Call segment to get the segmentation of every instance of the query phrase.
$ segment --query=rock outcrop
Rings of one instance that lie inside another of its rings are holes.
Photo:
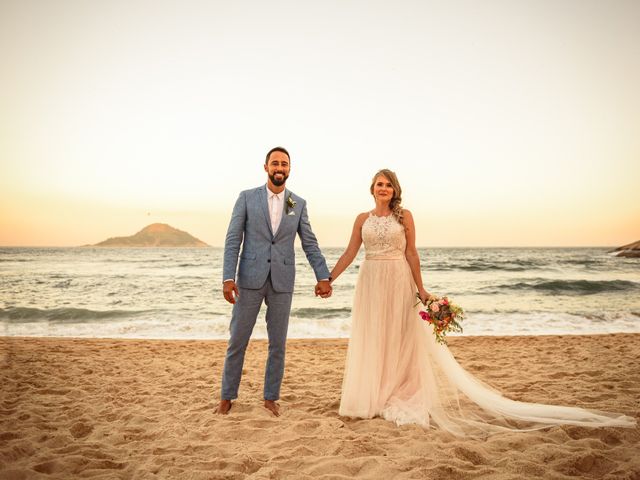
[[[144,228],[134,235],[123,237],[113,237],[91,246],[100,247],[208,247],[206,243],[194,237],[188,233],[174,228],[167,224],[155,223]]]

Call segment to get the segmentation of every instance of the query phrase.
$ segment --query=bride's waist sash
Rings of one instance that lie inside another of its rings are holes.
[[[405,258],[404,254],[403,253],[400,253],[396,254],[366,254],[365,256],[365,260],[404,260]]]

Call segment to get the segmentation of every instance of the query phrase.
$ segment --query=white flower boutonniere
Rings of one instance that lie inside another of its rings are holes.
[[[289,195],[286,202],[287,204],[287,215],[295,215],[295,211],[293,210],[296,205],[296,202],[292,199],[291,195]]]

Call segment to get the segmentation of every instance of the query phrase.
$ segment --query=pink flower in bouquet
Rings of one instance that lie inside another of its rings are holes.
[[[451,303],[447,297],[432,297],[427,300],[425,305],[425,309],[418,312],[421,318],[432,326],[434,334],[438,343],[446,344],[446,334],[453,332],[462,333],[463,330],[460,321],[464,320],[465,316],[464,310],[454,303]],[[416,306],[422,302],[419,293],[416,295],[418,299]]]

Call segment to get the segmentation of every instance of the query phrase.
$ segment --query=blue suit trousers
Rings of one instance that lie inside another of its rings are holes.
[[[237,398],[243,368],[245,353],[263,301],[267,305],[266,318],[269,345],[268,358],[265,371],[264,388],[264,400],[278,400],[280,396],[280,389],[284,373],[286,342],[289,318],[292,300],[293,292],[277,292],[273,289],[270,274],[261,289],[251,289],[239,288],[239,295],[233,308],[230,326],[230,336],[225,361],[222,382],[221,399],[232,400]]]

